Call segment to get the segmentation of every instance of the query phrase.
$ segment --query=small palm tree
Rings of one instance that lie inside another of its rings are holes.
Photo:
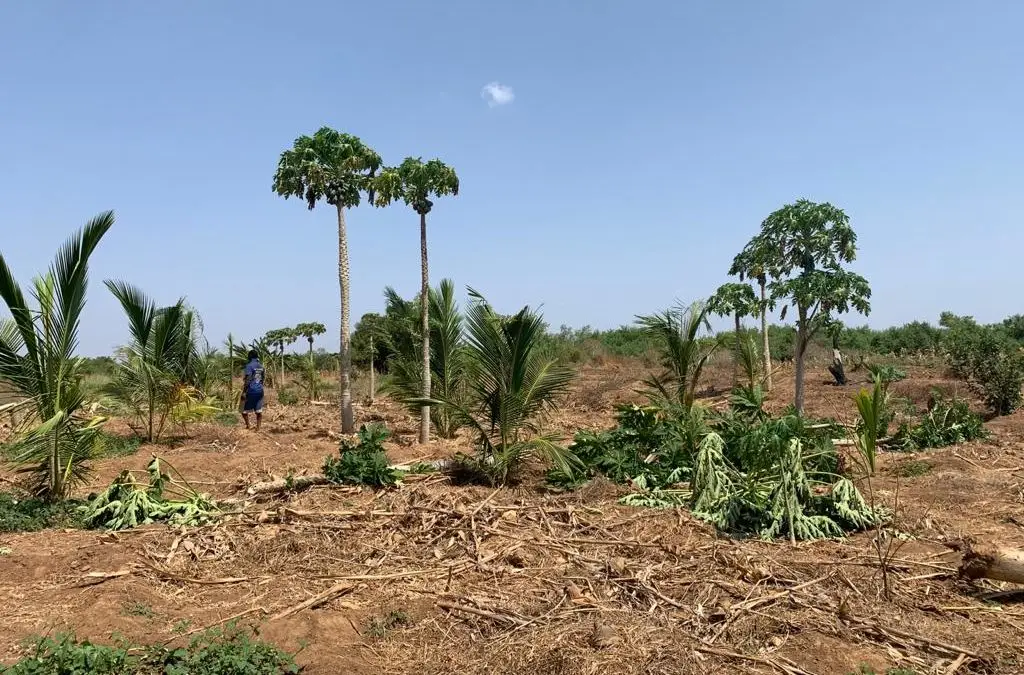
[[[559,399],[566,393],[574,375],[573,371],[543,357],[540,351],[546,327],[540,315],[525,307],[513,316],[497,314],[479,293],[469,288],[471,302],[467,315],[467,382],[464,398],[452,400],[431,399],[426,403],[447,406],[458,423],[475,431],[478,445],[478,457],[474,463],[492,483],[505,483],[514,475],[528,457],[538,455],[550,461],[561,471],[569,475],[575,474],[579,462],[569,451],[558,445],[556,437],[542,433],[540,423],[546,413],[558,405]]]
[[[344,209],[359,206],[363,192],[371,191],[369,198],[373,200],[371,180],[383,163],[380,156],[357,137],[324,127],[311,136],[302,136],[295,140],[292,148],[282,153],[273,180],[273,190],[283,198],[296,197],[305,200],[310,211],[321,200],[336,208],[338,227],[338,271],[341,301],[340,342],[339,366],[340,374],[342,434],[354,433],[355,429],[351,390],[350,309],[350,269]]]
[[[135,287],[122,281],[108,280],[104,283],[121,304],[128,320],[131,341],[119,350],[116,375],[107,388],[107,393],[127,408],[142,426],[146,441],[159,441],[168,418],[177,406],[197,398],[202,365],[204,361],[200,347],[201,325],[197,314],[186,306],[183,298],[169,307],[158,307],[154,300]]]
[[[465,389],[466,358],[463,334],[463,319],[455,298],[454,283],[446,278],[435,288],[431,288],[429,293],[430,315],[430,336],[432,389],[437,399],[446,400],[461,400]],[[421,365],[415,355],[409,354],[393,357],[390,366],[391,379],[388,387],[400,401],[408,402],[411,412],[418,411],[422,388]],[[438,435],[443,438],[454,438],[461,427],[459,420],[446,405],[436,407],[431,416],[431,421]]]
[[[654,396],[665,402],[682,406],[685,411],[692,409],[703,368],[718,346],[718,342],[701,340],[701,330],[710,330],[707,304],[698,300],[688,307],[677,307],[658,314],[638,317],[638,323],[661,345],[664,373],[646,381]]]
[[[83,415],[85,395],[81,386],[82,359],[74,355],[77,348],[81,314],[85,306],[89,258],[114,221],[113,212],[108,211],[94,218],[62,246],[48,272],[34,280],[32,291],[37,306],[30,306],[21,288],[15,280],[4,258],[0,254],[0,294],[13,318],[0,321],[0,380],[8,384],[23,400],[16,405],[29,411],[28,425],[14,440],[10,448],[21,471],[27,474],[30,488],[34,493],[51,500],[63,499],[76,483],[86,478],[88,472],[85,461],[92,457],[101,437],[99,433],[103,418]]]
[[[318,398],[318,376],[315,366],[313,347],[315,337],[326,333],[326,327],[322,324],[318,322],[305,322],[299,324],[292,330],[296,336],[303,337],[307,340],[308,346],[307,379],[310,399],[314,399]]]
[[[425,163],[420,158],[408,157],[399,167],[385,169],[374,181],[376,195],[375,204],[382,206],[401,200],[418,214],[420,219],[421,268],[420,324],[422,339],[422,400],[428,400],[431,396],[431,354],[430,341],[428,256],[426,215],[432,210],[433,203],[430,198],[458,194],[459,180],[454,170],[436,158]],[[430,423],[430,405],[424,405],[421,410],[419,443],[424,444],[429,441]]]

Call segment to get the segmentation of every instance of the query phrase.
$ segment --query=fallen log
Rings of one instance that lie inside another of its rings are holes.
[[[320,474],[307,475],[288,477],[254,484],[248,488],[247,494],[251,496],[277,493],[292,490],[301,490],[312,486],[328,484],[330,481],[324,476]]]
[[[1020,584],[1024,584],[1024,551],[993,546],[981,546],[975,547],[969,544],[964,547],[962,561],[958,571],[961,577],[973,580],[983,578],[995,581],[1002,581]]]

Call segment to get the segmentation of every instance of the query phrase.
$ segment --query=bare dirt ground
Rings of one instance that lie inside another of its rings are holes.
[[[262,637],[298,653],[307,673],[510,673],[565,675],[597,673],[852,673],[865,663],[881,673],[895,665],[921,673],[1024,673],[1024,606],[983,599],[1002,585],[959,581],[954,573],[960,557],[942,543],[964,535],[1024,549],[1024,413],[988,423],[993,436],[986,441],[913,455],[887,455],[870,487],[875,499],[897,507],[896,523],[906,539],[893,558],[892,599],[886,599],[871,532],[835,541],[797,544],[729,539],[681,510],[640,510],[616,504],[624,489],[598,481],[573,494],[551,494],[532,481],[508,490],[453,486],[442,476],[413,477],[396,490],[318,488],[287,498],[247,504],[243,513],[208,527],[179,530],[159,526],[118,533],[61,530],[0,536],[0,660],[16,659],[20,641],[30,635],[72,629],[81,636],[106,641],[114,632],[140,642],[169,642],[229,620],[256,626]],[[91,489],[101,488],[123,468],[142,469],[154,451],[202,489],[220,497],[243,497],[245,485],[296,470],[318,471],[325,455],[338,451],[334,408],[270,406],[262,434],[216,425],[193,428],[191,437],[100,463]],[[583,369],[568,404],[550,422],[564,433],[612,425],[612,404],[641,398],[634,392],[645,373],[637,364],[611,362]],[[394,462],[441,457],[467,446],[463,440],[414,446],[416,423],[392,402],[358,408],[359,421],[385,421],[395,435],[387,447]],[[808,377],[809,414],[852,417],[855,386],[827,386],[827,373],[815,367]],[[922,407],[931,386],[952,390],[958,384],[922,367],[893,388]],[[792,395],[788,372],[779,374],[770,407],[782,408]],[[921,476],[896,478],[908,461],[926,461],[931,468]],[[711,374],[712,399],[729,384],[728,368]]]

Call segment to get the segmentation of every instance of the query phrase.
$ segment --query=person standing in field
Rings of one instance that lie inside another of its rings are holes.
[[[245,365],[242,392],[242,415],[247,429],[251,429],[249,415],[254,412],[256,417],[255,428],[258,432],[261,426],[264,395],[264,382],[265,370],[258,357],[258,353],[254,350],[249,350],[248,355],[249,362]]]

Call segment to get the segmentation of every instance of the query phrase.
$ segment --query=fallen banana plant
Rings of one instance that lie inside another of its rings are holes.
[[[196,526],[212,522],[217,516],[220,510],[211,498],[196,491],[174,468],[167,464],[181,482],[175,482],[170,475],[162,470],[161,460],[154,455],[147,467],[149,479],[148,484],[140,484],[129,470],[123,471],[108,488],[80,508],[83,521],[88,527],[112,530],[121,530],[158,522],[165,522],[173,525]]]

